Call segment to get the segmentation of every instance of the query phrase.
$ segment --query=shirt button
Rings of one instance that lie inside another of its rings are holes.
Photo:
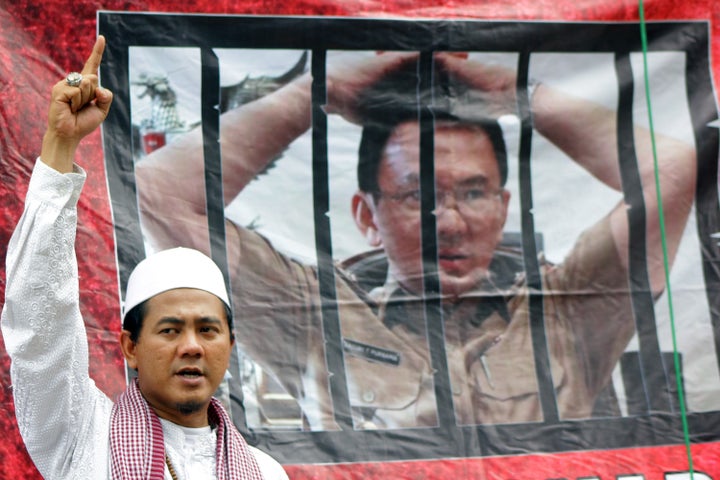
[[[367,390],[362,393],[362,398],[365,403],[372,403],[375,399],[375,394],[372,390]]]

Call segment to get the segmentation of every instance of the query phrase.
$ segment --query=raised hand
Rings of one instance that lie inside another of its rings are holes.
[[[99,126],[107,116],[113,97],[111,92],[99,86],[98,72],[105,46],[105,37],[99,36],[81,72],[81,79],[77,85],[66,78],[55,84],[52,90],[48,118],[48,126],[44,137],[41,158],[43,162],[63,173],[72,171],[75,151],[80,141]]]

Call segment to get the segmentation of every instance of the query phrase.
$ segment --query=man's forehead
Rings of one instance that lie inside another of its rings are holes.
[[[461,181],[469,183],[488,182],[493,176],[499,176],[499,169],[495,151],[487,133],[481,126],[455,122],[442,121],[437,123],[434,135],[434,158],[437,169],[437,173],[441,173],[451,165],[455,173],[463,171]],[[392,170],[392,182],[404,184],[420,184],[420,131],[418,121],[400,123],[393,131],[385,147],[381,160],[380,171],[385,170],[385,175],[381,174],[378,180],[382,183],[385,176]]]
[[[449,121],[437,121],[435,126],[433,134],[435,148],[452,145],[458,149],[471,148],[467,141],[475,141],[486,146],[489,151],[493,149],[488,131],[479,125]],[[418,121],[402,122],[393,129],[383,149],[383,157],[389,157],[397,155],[419,157],[420,147],[420,127]]]

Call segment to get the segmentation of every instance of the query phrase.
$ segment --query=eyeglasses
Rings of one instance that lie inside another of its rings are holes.
[[[460,212],[466,215],[485,213],[495,207],[495,203],[501,196],[503,189],[491,189],[479,186],[469,186],[465,187],[458,187],[450,191],[442,190],[436,190],[436,209],[441,207],[446,208],[453,207]],[[409,213],[419,212],[421,208],[421,193],[419,188],[396,192],[378,191],[373,192],[374,197],[391,201],[403,210]]]

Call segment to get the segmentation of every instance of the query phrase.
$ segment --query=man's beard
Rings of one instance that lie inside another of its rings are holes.
[[[199,402],[188,401],[190,402],[176,403],[176,409],[183,415],[188,415],[199,412],[203,408],[203,404]]]

